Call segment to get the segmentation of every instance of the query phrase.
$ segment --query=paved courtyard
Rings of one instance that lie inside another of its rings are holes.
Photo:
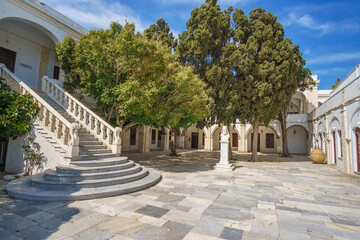
[[[360,177],[349,175],[329,165],[313,165],[306,156],[296,156],[290,159],[280,158],[276,155],[261,154],[259,158],[262,162],[248,162],[250,154],[234,154],[232,162],[238,167],[232,172],[212,170],[219,157],[219,152],[191,151],[183,151],[181,157],[168,157],[165,152],[152,152],[147,154],[131,153],[125,155],[146,167],[161,172],[163,179],[158,185],[149,189],[128,195],[92,200],[69,202],[36,202],[12,199],[5,194],[4,189],[7,182],[0,179],[0,239],[146,239],[293,239],[360,239]]]

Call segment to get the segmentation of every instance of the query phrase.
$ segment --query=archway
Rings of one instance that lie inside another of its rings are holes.
[[[287,130],[288,148],[290,153],[293,154],[307,154],[308,152],[307,139],[308,141],[308,133],[306,129],[302,126],[298,125],[290,126]]]
[[[235,127],[234,126],[230,126],[229,128],[230,138],[230,143],[232,151],[237,151],[238,149],[238,138],[240,137],[239,133]],[[217,126],[213,131],[212,135],[213,139],[213,143],[212,141],[213,146],[213,150],[220,150],[220,144],[221,136],[220,138],[222,128],[219,126]]]
[[[202,129],[200,129],[196,128],[196,125],[190,125],[184,129],[183,132],[184,137],[185,141],[184,144],[186,149],[203,149],[205,144],[205,131]]]
[[[271,126],[266,127],[264,126],[259,126],[258,133],[258,152],[277,152],[277,147],[280,142],[279,137],[280,139],[280,136],[278,132]],[[252,127],[247,131],[246,135],[247,147],[247,151],[250,152],[252,151],[252,139],[253,129]]]
[[[41,88],[41,78],[45,75],[52,77],[50,78],[61,79],[60,70],[55,51],[55,42],[59,41],[57,37],[42,26],[28,20],[19,18],[4,18],[0,20],[0,35],[3,36],[0,40],[0,61],[2,60],[9,69],[12,70],[17,77],[32,88]],[[11,54],[11,59],[5,59],[6,54],[10,52]],[[60,86],[62,84],[59,80]],[[14,63],[12,65],[8,63]]]

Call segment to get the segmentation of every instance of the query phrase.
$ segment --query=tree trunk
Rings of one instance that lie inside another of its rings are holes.
[[[253,132],[252,152],[251,159],[248,161],[252,161],[254,162],[258,160],[257,155],[257,150],[258,136],[259,120],[260,119],[257,119],[254,124],[253,129],[254,129]]]
[[[278,118],[280,122],[281,128],[282,147],[282,153],[281,157],[291,157],[291,156],[288,149],[287,134],[286,124],[287,112],[287,108],[283,108],[280,112]]]
[[[172,144],[170,151],[170,156],[178,156],[178,154],[176,152],[176,138],[177,130],[176,128],[172,128],[171,131],[171,146]]]

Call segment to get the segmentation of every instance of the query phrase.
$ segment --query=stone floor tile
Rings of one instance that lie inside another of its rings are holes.
[[[137,221],[133,219],[117,216],[110,219],[111,220],[104,221],[95,226],[95,228],[101,229],[107,231],[118,234],[128,237],[134,234],[140,230],[148,224],[145,224]]]
[[[115,234],[111,232],[110,232],[95,228],[90,228],[86,230],[75,235],[73,238],[77,240],[88,240],[92,239],[101,240],[106,240],[110,239],[115,236]]]
[[[218,218],[211,216],[206,216],[206,215],[200,218],[200,219],[193,229],[191,230],[192,232],[201,234],[215,237],[219,237],[223,230],[225,224],[227,220],[222,218]]]
[[[224,227],[224,228],[221,234],[220,233],[220,238],[225,239],[232,240],[236,239],[240,239],[242,238],[243,230],[241,230],[234,228]]]
[[[169,229],[164,227],[159,227],[151,225],[148,225],[136,233],[137,234],[132,235],[132,238],[140,240],[167,240],[169,239],[174,240],[178,240],[183,239],[186,234],[186,233],[174,230]]]
[[[160,227],[164,225],[164,224],[168,221],[160,218],[157,218],[145,215],[141,216],[143,217],[138,218],[138,221],[143,223],[152,225]]]
[[[184,240],[219,240],[220,238],[204,235],[192,232],[190,232],[185,236]]]
[[[137,213],[138,213],[154,217],[159,218],[160,218],[168,212],[169,212],[169,210],[164,208],[161,208],[150,205],[147,205],[135,211]]]
[[[37,225],[30,227],[16,232],[15,234],[20,237],[24,239],[35,240],[43,239],[47,239],[52,233],[48,230],[41,227]]]

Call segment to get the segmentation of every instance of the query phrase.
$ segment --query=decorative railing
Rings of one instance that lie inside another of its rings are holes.
[[[51,79],[46,76],[42,77],[42,91],[45,93],[61,106],[75,119],[88,130],[97,138],[107,146],[113,153],[120,154],[121,152],[121,136],[120,136],[122,129],[118,127],[114,128],[108,123],[99,116],[84,105],[78,100],[63,89],[59,86]]]
[[[79,143],[78,130],[80,127],[80,125],[76,123],[71,123],[60,114],[41,97],[26,84],[22,81],[9,70],[4,64],[0,64],[1,73],[1,77],[3,77],[12,90],[18,91],[22,94],[28,94],[32,96],[34,103],[36,103],[40,109],[36,119],[41,122],[44,127],[51,132],[53,137],[59,142],[66,151],[67,157],[74,157],[78,156],[79,150]]]

